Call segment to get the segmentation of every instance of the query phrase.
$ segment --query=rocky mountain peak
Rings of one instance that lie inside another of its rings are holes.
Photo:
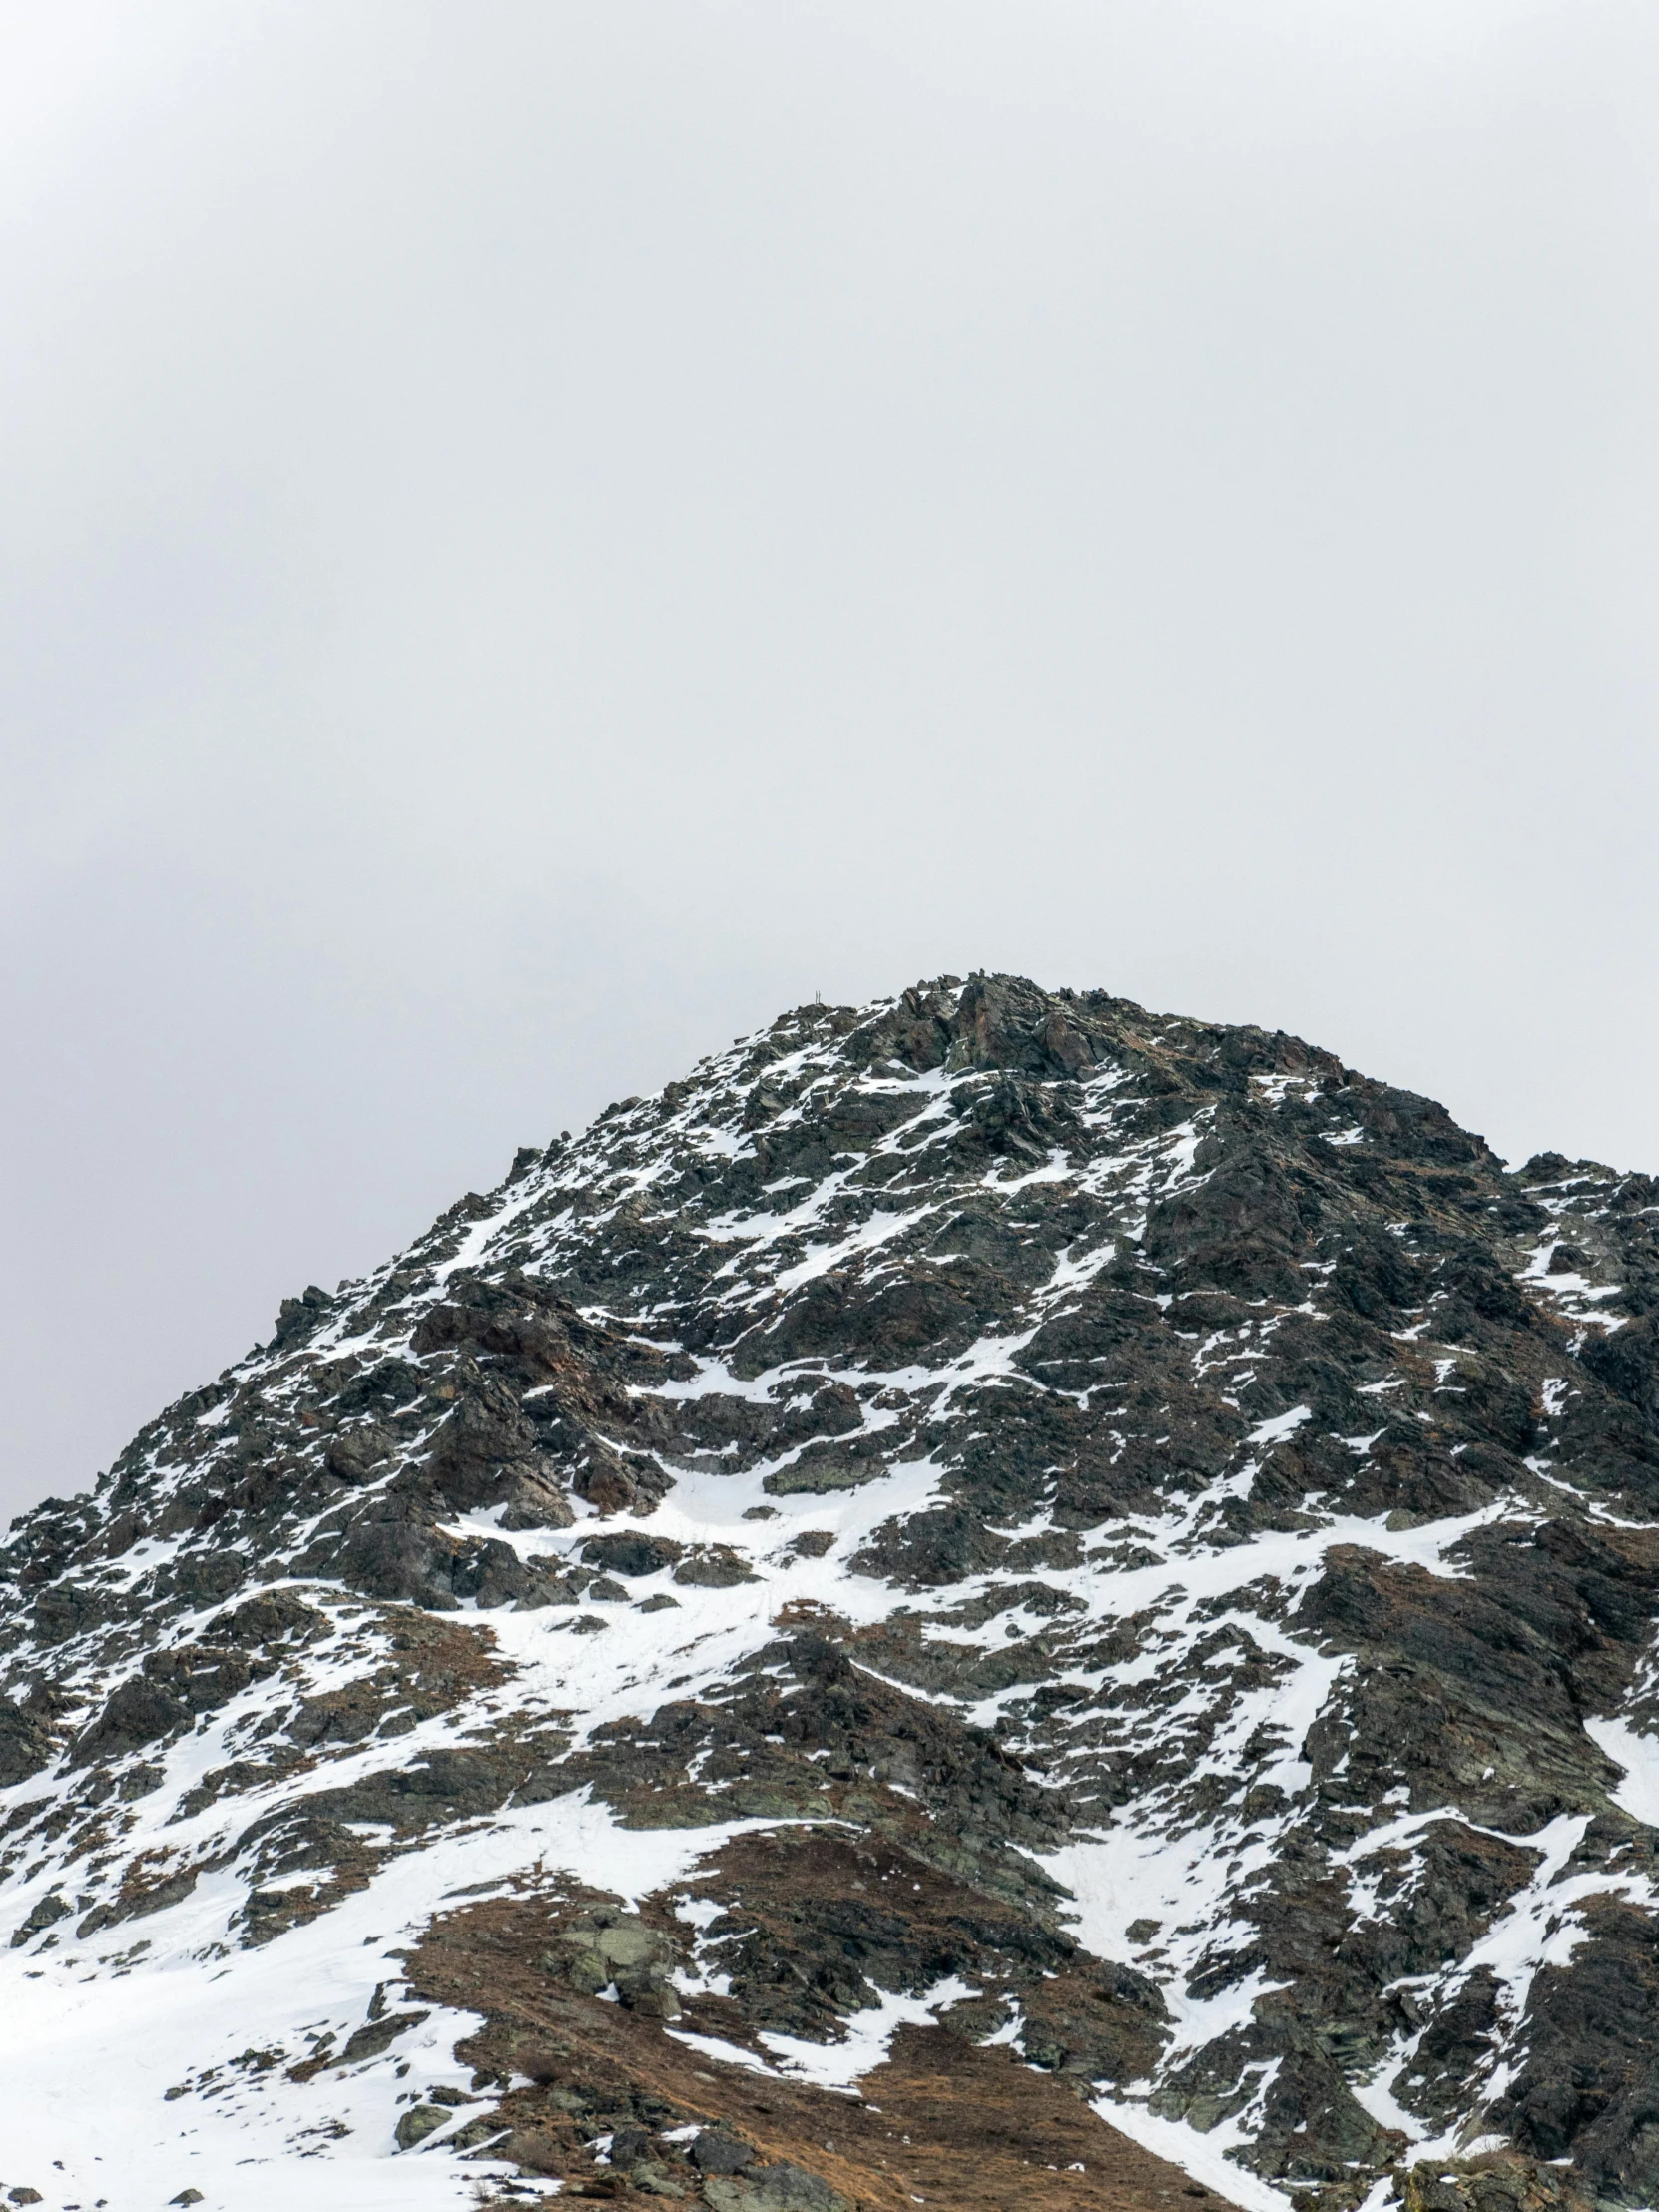
[[[1550,1153],[1513,1172],[1443,1111],[1284,1034],[1155,1015],[1125,999],[980,974],[938,978],[861,1009],[811,1004],[514,1164],[371,1277],[284,1301],[270,1342],[146,1426],[89,1496],[49,1499],[13,1526],[0,1560],[0,1894],[13,2102],[0,2173],[14,2203],[286,2205],[297,2176],[319,2208],[645,2193],[742,2212],[949,2205],[1158,2206],[1206,2191],[1247,2206],[1453,2212],[1651,2202],[1658,2186],[1652,1626],[1659,1559],[1659,1188]]]

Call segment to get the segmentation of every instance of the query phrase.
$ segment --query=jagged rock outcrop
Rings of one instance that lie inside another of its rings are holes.
[[[1181,2188],[1344,2211],[1400,2194],[1426,2212],[1649,2203],[1659,2189],[1659,1787],[1652,1636],[1659,1584],[1659,1185],[1550,1154],[1513,1173],[1443,1112],[1284,1035],[1154,1016],[1124,1000],[975,975],[860,1009],[807,1007],[513,1169],[372,1278],[284,1302],[272,1342],[146,1427],[89,1498],[50,1499],[14,1526],[0,1559],[0,1889],[22,2109],[0,2163],[6,2188],[38,2188],[59,2158],[88,2202],[239,2201],[300,2159],[317,2204],[375,2202],[365,2161],[396,2159],[400,2205],[565,2187],[788,2212],[909,2203],[1146,2204]],[[148,2004],[171,2078],[153,2091],[118,2023]],[[109,2113],[73,2095],[74,2068],[101,2068]]]

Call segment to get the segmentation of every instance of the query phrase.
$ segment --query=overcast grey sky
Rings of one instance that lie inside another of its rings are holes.
[[[5,1050],[2,1508],[84,1485],[147,1414],[267,1334],[280,1295],[368,1267],[512,1155],[815,992],[854,1000],[946,968],[1005,967],[1201,1015],[1287,1026],[1446,1103],[1516,1161],[1544,1145],[1658,1169],[1655,877],[1659,13],[1648,0],[38,0],[0,8],[0,916]]]

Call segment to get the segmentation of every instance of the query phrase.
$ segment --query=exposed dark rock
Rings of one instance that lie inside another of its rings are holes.
[[[0,1788],[9,1788],[39,1773],[51,1761],[53,1746],[49,1732],[39,1716],[8,1700],[0,1700]]]
[[[299,2085],[344,2066],[398,2082],[400,2039],[452,2002],[486,2019],[474,2089],[398,2088],[384,2139],[423,2156],[502,2155],[582,2196],[637,2193],[734,2212],[821,2212],[909,2201],[873,2107],[803,2086],[776,2057],[799,2042],[844,2052],[871,2018],[904,2015],[888,2065],[918,2129],[973,2142],[928,2201],[1094,2204],[1090,2160],[999,2152],[957,2085],[1107,2134],[1079,2098],[1128,2097],[1201,2130],[1231,2124],[1243,2159],[1313,2212],[1349,2212],[1387,2174],[1412,2212],[1574,2212],[1659,2198],[1659,1844],[1639,1741],[1659,1729],[1659,1185],[1549,1153],[1512,1174],[1443,1111],[1284,1034],[1159,1017],[1125,1000],[986,974],[926,982],[867,1009],[800,1007],[649,1100],[622,1099],[583,1138],[520,1151],[500,1191],[466,1196],[388,1270],[283,1303],[273,1342],[148,1424],[89,1499],[48,1499],[9,1531],[0,1568],[0,1868],[19,1970],[145,1971],[125,1925],[221,1912],[194,1957],[282,1943],[433,1844],[503,1834],[538,1808],[502,1895],[475,1907],[438,1896],[415,1998],[311,2030],[265,2070]],[[604,1827],[687,1837],[669,1887],[634,1896],[593,1857]],[[1417,2164],[1427,2139],[1503,2145]]]

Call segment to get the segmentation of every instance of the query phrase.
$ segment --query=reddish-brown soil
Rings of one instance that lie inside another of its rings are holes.
[[[816,2173],[862,2212],[906,2212],[917,2202],[969,2212],[1194,2212],[1201,2197],[1219,2212],[1225,2202],[1100,2120],[1064,2078],[1034,2071],[1005,2046],[985,2048],[942,2027],[900,2029],[886,2063],[862,2080],[858,2097],[760,2078],[744,2066],[713,2060],[669,2034],[660,2020],[563,1986],[545,1967],[559,1926],[560,1900],[533,1896],[483,1902],[435,1923],[409,1964],[421,1997],[489,2014],[487,2026],[459,2050],[482,2074],[531,2076],[536,2084],[500,2098],[500,2118],[516,2128],[504,2150],[531,2171],[562,2177],[567,2193],[634,2194],[623,2177],[596,2163],[591,2140],[620,2125],[640,2123],[655,2132],[694,2121],[739,2134],[768,2163],[785,2159]],[[690,2166],[674,2164],[671,2177],[695,2200],[699,2178]]]

